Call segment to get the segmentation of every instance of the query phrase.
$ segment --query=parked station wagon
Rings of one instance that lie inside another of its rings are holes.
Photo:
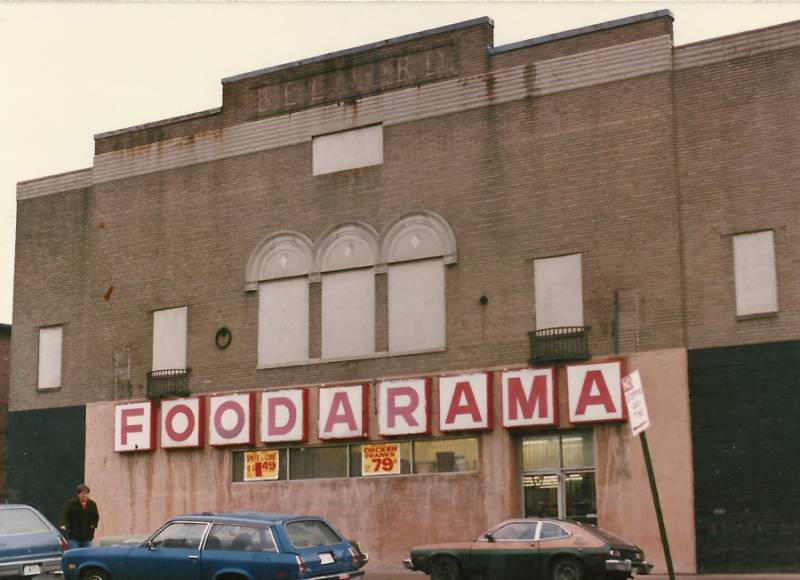
[[[587,578],[602,578],[610,580],[624,580],[634,573],[647,574],[651,573],[652,565],[645,561],[643,551],[634,545],[592,525],[563,520],[541,519],[516,519],[503,522],[473,541],[416,547],[411,550],[410,558],[404,561],[405,568],[430,574],[432,580],[580,580]]]
[[[65,580],[253,580],[265,578],[316,580],[346,580],[363,577],[364,573],[361,569],[368,561],[367,555],[361,552],[357,545],[347,540],[321,517],[263,513],[203,513],[180,516],[169,520],[146,540],[138,544],[78,549],[65,552],[62,563]]]
[[[67,542],[58,530],[37,510],[31,506],[19,504],[2,504],[0,508],[0,578],[24,578],[60,570],[61,566],[62,553],[67,547]]]

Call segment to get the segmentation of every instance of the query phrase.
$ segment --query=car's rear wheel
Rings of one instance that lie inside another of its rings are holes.
[[[583,567],[579,561],[572,559],[563,559],[556,562],[552,568],[552,580],[582,580],[583,576]]]
[[[81,574],[80,579],[83,580],[111,580],[111,576],[103,570],[99,569],[88,569]]]
[[[461,571],[458,563],[455,559],[448,557],[438,557],[433,562],[431,568],[431,580],[461,580]]]

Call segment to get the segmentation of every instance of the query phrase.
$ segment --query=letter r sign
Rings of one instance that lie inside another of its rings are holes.
[[[382,381],[378,383],[378,411],[379,433],[384,436],[419,434],[425,434],[430,433],[430,396],[431,388],[430,379],[418,378],[412,379]]]

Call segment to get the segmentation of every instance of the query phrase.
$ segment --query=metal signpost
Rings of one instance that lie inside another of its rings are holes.
[[[649,427],[650,423],[640,376],[638,371],[634,371],[628,375],[622,378],[622,386],[629,414],[629,423],[634,435],[639,435],[642,447],[651,490],[654,502],[657,519],[669,576],[669,580],[675,580],[675,576],[665,527],[653,468],[645,431]]]

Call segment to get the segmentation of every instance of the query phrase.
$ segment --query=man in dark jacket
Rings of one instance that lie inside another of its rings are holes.
[[[80,484],[77,488],[77,496],[68,501],[63,510],[60,521],[60,528],[64,530],[69,543],[69,548],[90,547],[99,521],[99,513],[96,503],[89,498],[90,488],[85,484]]]

